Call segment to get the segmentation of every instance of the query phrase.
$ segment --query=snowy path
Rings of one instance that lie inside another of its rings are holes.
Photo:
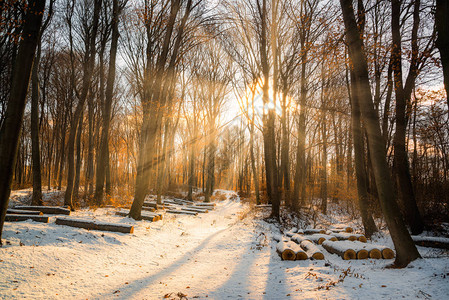
[[[404,270],[388,270],[383,268],[391,261],[357,261],[345,262],[334,255],[327,255],[327,261],[282,262],[275,252],[274,243],[270,241],[270,225],[252,219],[252,214],[240,221],[241,212],[248,212],[248,208],[237,202],[227,200],[220,203],[215,211],[195,217],[185,216],[167,216],[163,221],[154,223],[132,221],[112,215],[111,210],[79,211],[75,216],[94,217],[98,220],[135,224],[136,230],[133,235],[105,232],[90,231],[51,224],[42,224],[29,222],[7,223],[3,237],[12,244],[0,249],[0,299],[160,299],[166,294],[182,292],[190,299],[317,299],[332,298],[343,299],[416,298],[449,299],[449,258],[420,260]],[[21,241],[25,246],[18,246]]]

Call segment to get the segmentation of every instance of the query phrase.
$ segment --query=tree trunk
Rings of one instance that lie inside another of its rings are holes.
[[[272,204],[272,211],[271,216],[279,221],[280,199],[278,193],[278,185],[277,180],[278,174],[276,162],[275,122],[275,107],[267,111],[263,118],[263,131],[264,145],[267,188],[269,198]],[[263,102],[266,107],[270,103],[269,87],[269,69],[267,41],[267,1],[263,0],[263,5],[260,13],[261,19],[261,38],[260,42],[261,46],[260,53],[262,67],[262,71],[264,80],[263,87]]]
[[[32,168],[33,182],[32,205],[43,205],[42,196],[41,162],[40,148],[39,141],[39,80],[38,76],[39,70],[39,65],[41,53],[41,43],[39,37],[37,48],[36,56],[34,60],[31,77],[32,88],[31,101],[31,131],[32,153]]]
[[[64,199],[64,204],[73,207],[73,198],[72,200],[75,170],[75,164],[74,160],[75,154],[75,141],[79,120],[83,110],[84,110],[84,103],[87,97],[90,85],[91,78],[95,61],[96,38],[99,20],[99,15],[101,7],[101,0],[94,0],[94,7],[91,35],[88,42],[89,43],[83,68],[83,79],[82,88],[78,104],[72,118],[68,142],[68,163],[67,186]]]
[[[22,38],[19,43],[19,47],[12,74],[11,89],[7,108],[5,113],[5,117],[0,130],[0,230],[0,246],[1,244],[1,236],[8,206],[14,167],[17,159],[17,152],[26,102],[26,98],[30,76],[42,21],[42,17],[45,6],[45,0],[36,0],[34,1],[28,1],[28,9],[24,19],[23,25]]]
[[[81,157],[83,153],[82,149],[81,148],[81,140],[83,128],[83,120],[84,114],[83,111],[80,117],[77,131],[76,142],[75,140],[76,146],[76,154],[75,173],[75,177],[73,187],[73,194],[72,198],[75,202],[76,203],[78,202],[79,194],[80,179],[81,167],[81,162],[82,158]]]
[[[100,141],[100,151],[97,162],[95,198],[98,205],[103,205],[103,191],[106,174],[106,169],[109,164],[109,153],[108,149],[109,139],[109,130],[112,107],[113,93],[115,78],[116,66],[116,57],[119,34],[118,28],[119,16],[121,12],[121,9],[118,4],[118,0],[113,0],[112,37],[110,51],[110,56],[108,74],[103,117],[103,124]],[[108,193],[110,193],[109,189]]]
[[[421,257],[406,227],[397,204],[386,159],[386,154],[385,143],[382,136],[379,124],[379,118],[374,108],[369,81],[368,68],[362,40],[358,31],[351,0],[340,0],[346,31],[346,35],[348,42],[350,58],[354,69],[359,105],[368,136],[368,144],[378,193],[380,202],[397,254],[395,264],[398,267],[405,267],[412,261]]]
[[[410,98],[410,94],[404,90],[403,85],[402,74],[401,49],[400,16],[401,12],[400,8],[401,4],[401,0],[392,0],[392,25],[391,23],[393,44],[392,53],[392,65],[394,73],[394,85],[396,100],[396,130],[393,141],[394,149],[394,165],[398,182],[399,190],[399,198],[402,202],[406,221],[410,227],[412,234],[419,234],[424,230],[424,225],[419,211],[417,206],[411,179],[406,147],[406,132],[407,122],[406,111]],[[418,17],[414,16],[414,27],[417,21],[419,25],[419,1],[415,1],[418,5],[414,11],[418,13]],[[411,73],[415,67],[412,61],[410,69]]]
[[[449,95],[449,17],[448,19],[449,11],[449,2],[446,0],[436,0],[435,20],[435,24],[438,35],[438,37],[436,41],[436,45],[439,50],[443,69],[444,83],[446,94]],[[447,101],[448,109],[449,107],[449,98],[448,96]]]
[[[364,138],[362,130],[362,126],[360,116],[360,109],[355,80],[355,76],[353,71],[350,72],[351,82],[351,123],[353,139],[355,168],[357,184],[358,199],[359,207],[366,237],[370,238],[377,230],[376,226],[369,208],[369,196],[367,188],[367,175],[365,167],[364,148]]]
[[[148,99],[144,99],[144,107],[140,146],[137,166],[136,185],[134,199],[132,206],[129,213],[130,217],[137,219],[141,219],[141,211],[144,199],[148,191],[150,172],[153,165],[154,153],[154,144],[156,140],[157,130],[162,118],[162,107],[163,103],[162,86],[163,82],[161,80],[166,72],[165,67],[169,50],[170,42],[174,28],[175,21],[180,7],[180,0],[175,0],[171,2],[170,12],[170,16],[167,22],[165,34],[160,55],[157,61],[157,71],[155,77],[157,79],[152,86],[151,83],[150,70],[145,70],[145,84],[144,91],[145,97],[151,97]],[[147,55],[151,55],[151,51],[147,50]],[[150,27],[146,30],[152,30]],[[147,58],[151,60],[152,56]]]
[[[306,115],[306,105],[307,87],[306,68],[307,54],[303,52],[306,48],[305,42],[302,42],[302,47],[301,45],[303,56],[302,54],[301,70],[300,93],[300,110],[298,120],[297,145],[296,162],[296,166],[294,182],[294,189],[292,203],[293,201],[293,207],[295,211],[299,211],[300,206],[304,205],[305,203],[306,160],[305,157],[305,135],[306,125],[305,121]]]

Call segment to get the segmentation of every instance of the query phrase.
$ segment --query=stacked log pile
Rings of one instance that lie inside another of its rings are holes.
[[[309,258],[314,259],[324,259],[324,254],[320,249],[320,245],[329,253],[339,255],[343,260],[358,259],[390,259],[396,257],[393,250],[385,246],[369,244],[366,238],[363,234],[354,233],[352,227],[343,226],[341,227],[332,227],[331,230],[317,229],[311,229],[299,230],[294,228],[284,233],[284,235],[276,235],[272,238],[278,242],[276,246],[277,251],[283,260],[293,260],[293,253],[297,254],[298,246],[305,251],[305,255]]]

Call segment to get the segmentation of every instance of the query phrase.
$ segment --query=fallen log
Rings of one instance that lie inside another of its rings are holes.
[[[294,251],[289,247],[288,242],[279,242],[276,247],[276,249],[282,260],[294,260],[296,259],[296,255]]]
[[[369,256],[369,251],[365,249],[361,249],[357,251],[356,250],[357,255],[357,259],[367,259]]]
[[[90,230],[108,231],[126,233],[133,233],[134,227],[130,225],[125,225],[109,223],[94,221],[81,220],[77,219],[65,218],[56,218],[55,224],[62,225]]]
[[[353,232],[353,228],[345,225],[333,225],[328,229],[334,232],[342,232],[351,233]]]
[[[206,206],[215,207],[216,205],[215,203],[211,203],[199,202],[195,202],[194,205],[199,206]]]
[[[308,240],[303,240],[300,245],[305,251],[309,257],[310,257],[316,260],[322,260],[324,259],[324,255],[323,254],[319,249],[318,247]]]
[[[380,250],[376,248],[373,248],[367,251],[369,251],[369,258],[376,259],[380,259],[382,258],[382,254]]]
[[[56,206],[17,206],[13,208],[17,210],[22,210],[39,211],[45,214],[57,214],[70,215],[70,208],[64,208]]]
[[[338,255],[345,260],[356,259],[357,255],[356,251],[348,247],[346,243],[344,243],[344,245],[340,242],[329,241],[325,241],[322,245],[325,250],[332,254],[336,254]]]
[[[153,208],[157,210],[158,209],[162,209],[165,207],[162,205],[158,204],[155,202],[145,201],[143,205],[143,207],[148,207]]]
[[[416,244],[420,246],[427,247],[445,249],[449,249],[449,238],[437,237],[432,237],[416,236],[412,236],[412,238],[415,243]]]
[[[141,215],[140,220],[144,220],[148,221],[155,222],[159,220],[159,217],[155,215],[150,215],[144,212],[142,212]],[[116,211],[116,215],[127,217],[129,216],[129,211],[126,210]]]
[[[182,214],[191,215],[195,216],[199,214],[196,212],[190,212],[192,211],[179,210],[171,209],[166,211],[167,213],[176,214]]]
[[[296,234],[292,236],[291,239],[298,244],[301,244],[301,242],[307,240],[305,241],[310,241],[311,243],[311,240],[307,237],[309,236],[299,235],[301,234]]]
[[[28,215],[10,214],[6,214],[5,221],[11,222],[15,222],[24,221],[31,219],[33,221],[45,223],[49,223],[49,218],[48,216],[36,215]]]
[[[282,235],[277,234],[272,236],[273,240],[277,241],[278,242],[286,242],[290,241],[290,239]]]
[[[273,206],[270,204],[258,204],[260,205],[255,205],[255,208],[270,208]]]
[[[304,260],[308,259],[308,255],[303,251],[299,245],[291,241],[282,242],[284,241],[277,243],[277,251],[283,260]]]
[[[322,229],[307,229],[303,230],[303,231],[305,235],[318,234],[318,233],[321,234],[325,234],[326,232],[326,230]]]
[[[328,240],[333,241],[337,241],[337,239],[335,236],[324,234],[313,234],[311,235],[305,236],[306,238],[315,243],[319,245],[321,245],[324,241]]]
[[[199,213],[208,213],[209,211],[209,209],[205,208],[198,207],[194,206],[188,206],[182,209],[187,210],[195,211]]]
[[[156,211],[155,208],[152,207],[142,206],[142,210],[145,211],[150,212],[154,212]]]
[[[386,247],[382,247],[378,250],[380,250],[382,254],[382,258],[385,259],[391,259],[395,258],[395,252],[390,248]]]
[[[12,214],[29,215],[42,215],[44,214],[40,211],[21,210],[18,209],[7,209],[7,214]]]
[[[366,237],[362,234],[349,233],[343,232],[339,232],[341,233],[333,233],[332,235],[336,237],[339,241],[349,240],[350,241],[357,241],[357,240],[361,242],[366,243],[367,241]]]

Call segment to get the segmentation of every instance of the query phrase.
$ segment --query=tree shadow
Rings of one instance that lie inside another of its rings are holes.
[[[177,260],[162,270],[145,278],[140,278],[128,283],[126,286],[120,286],[120,298],[125,299],[129,299],[153,283],[161,279],[180,268],[190,260],[194,254],[202,250],[214,239],[224,232],[229,229],[229,227],[213,233],[205,239],[197,246],[194,249],[187,252],[181,257]],[[102,296],[110,295],[119,288],[116,287],[110,292],[100,294],[93,298],[98,298]]]
[[[228,280],[214,290],[209,292],[208,296],[214,299],[218,299],[227,297],[233,299],[253,299],[254,295],[250,293],[252,292],[250,284],[251,273],[251,269],[255,267],[254,262],[264,253],[257,249],[254,243],[257,237],[257,233],[253,232],[250,239],[243,245],[241,245],[243,249],[243,254],[239,261],[233,261],[233,264],[237,266],[229,276]]]

